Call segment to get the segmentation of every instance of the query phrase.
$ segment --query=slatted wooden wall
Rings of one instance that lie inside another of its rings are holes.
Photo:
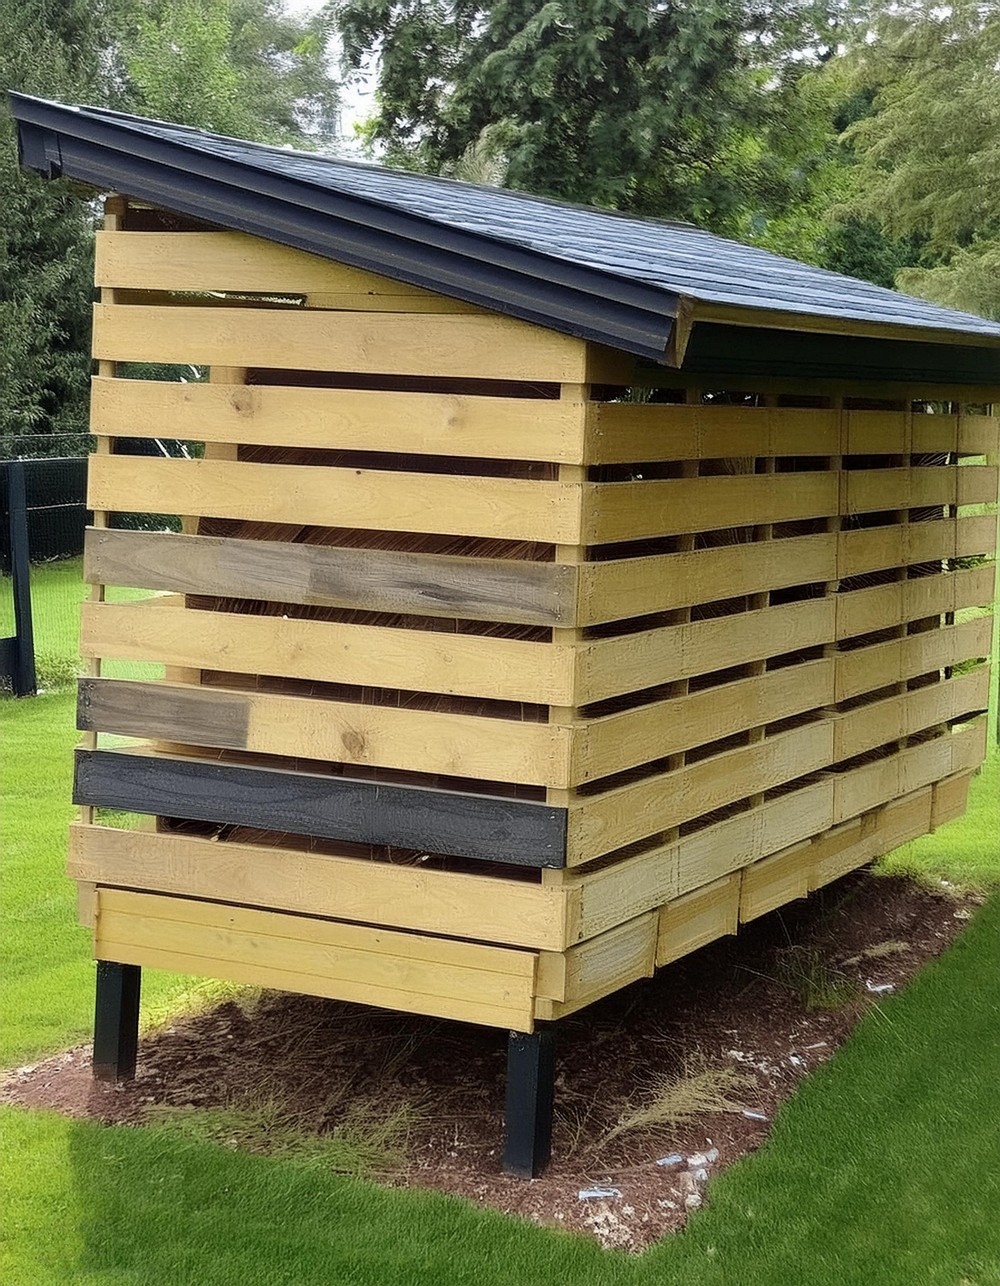
[[[734,395],[676,378],[677,387],[642,402],[625,356],[242,235],[178,228],[154,213],[117,208],[98,245],[93,428],[100,446],[92,459],[83,649],[93,666],[81,683],[76,797],[85,814],[72,833],[70,871],[80,882],[98,956],[515,1028],[570,1012],[957,815],[984,750],[995,526],[997,419],[941,390],[824,389],[786,383]],[[204,444],[203,459],[116,455],[116,440],[154,435]],[[168,383],[132,378],[136,361],[209,366],[210,382]],[[163,662],[163,681],[125,681],[100,675],[103,658]],[[114,515],[132,511],[182,515],[181,533],[117,529]],[[148,602],[104,602],[105,584],[157,591]],[[107,824],[101,808],[145,817],[138,829]]]

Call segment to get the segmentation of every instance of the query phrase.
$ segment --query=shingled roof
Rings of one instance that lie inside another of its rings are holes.
[[[73,107],[11,94],[22,163],[49,178],[68,177],[430,289],[669,365],[681,366],[693,322],[707,322],[719,334],[736,326],[795,332],[824,335],[908,342],[880,344],[880,367],[894,366],[893,354],[911,348],[905,366],[925,370],[931,348],[939,371],[966,366],[966,378],[1000,382],[1000,325],[707,233],[687,224],[643,219],[499,189],[235,140],[198,130],[91,107]]]

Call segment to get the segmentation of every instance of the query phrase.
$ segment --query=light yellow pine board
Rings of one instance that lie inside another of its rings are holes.
[[[574,650],[555,644],[489,637],[176,608],[151,608],[146,603],[112,604],[86,603],[82,609],[81,648],[83,655],[256,674],[563,705],[573,704]]]
[[[997,417],[967,414],[909,414],[905,412],[871,411],[849,411],[844,414],[847,422],[847,443],[845,453],[853,455],[884,454],[928,454],[937,453],[988,454],[995,449],[1000,421]]]
[[[678,769],[577,802],[569,809],[567,841],[567,864],[571,867],[708,813],[718,808],[829,765],[833,755],[833,728],[831,722],[822,722],[776,734],[760,743],[728,750]]]
[[[92,381],[91,424],[93,433],[129,437],[148,436],[152,424],[160,436],[207,442],[217,441],[323,449],[375,451],[580,463],[584,452],[584,404],[543,399],[344,389],[301,388],[290,386],[185,384],[97,377]]]
[[[821,832],[832,825],[834,782],[824,779],[684,837],[679,842],[679,893],[683,895],[721,877]]]
[[[755,863],[745,869],[742,876],[739,915],[742,924],[795,900],[806,897],[808,893],[813,862],[812,844],[806,841],[771,857]]]
[[[1000,473],[995,466],[966,465],[957,469],[957,502],[959,506],[987,504],[995,505],[998,500],[998,480]]]
[[[966,660],[987,657],[990,653],[992,630],[992,616],[986,615],[947,626],[849,651],[836,656],[836,700],[840,702]]]
[[[917,578],[855,591],[839,595],[836,600],[836,638],[843,639],[878,631],[896,625],[969,607],[986,606],[993,598],[994,568],[990,563],[979,567]]]
[[[845,503],[844,511],[849,514],[887,510],[904,509],[917,506],[952,505],[957,502],[958,484],[958,468],[938,466],[912,469],[903,467],[872,470],[848,470],[843,475]]]
[[[962,467],[931,466],[927,467],[848,471],[844,475],[846,498],[846,512],[850,514],[911,507],[987,504],[997,501],[997,469],[982,465],[967,465]]]
[[[566,922],[579,895],[574,891],[529,882],[377,862],[359,858],[213,840],[168,832],[146,832],[74,825],[70,829],[68,873],[74,879],[146,891],[316,915],[510,945],[558,951],[570,944]]]
[[[809,876],[809,892],[818,889],[867,862],[878,814],[871,813],[853,818],[814,837],[811,842],[811,864]]]
[[[656,966],[660,967],[680,958],[723,936],[737,933],[739,919],[741,872],[736,872],[674,900],[662,907],[659,918]]]
[[[833,599],[816,599],[655,629],[604,640],[596,640],[580,649],[577,660],[577,704],[584,704],[625,693],[825,643],[835,637],[835,604]]]
[[[989,416],[963,414],[959,415],[957,438],[957,450],[963,454],[995,456],[1000,448],[1000,416]],[[915,431],[914,438],[915,450],[918,439]]]
[[[609,543],[659,536],[825,516],[838,512],[838,476],[832,471],[787,474],[741,475],[595,484],[588,488],[584,500],[585,539],[587,543]]]
[[[375,971],[377,961],[394,960],[397,966],[431,966],[427,973],[456,969],[514,980],[531,987],[535,973],[535,958],[532,952],[313,917],[128,890],[102,889],[98,919],[112,913],[137,919],[182,925],[196,933],[218,933],[246,938],[254,943],[274,942],[276,951],[284,951],[286,942],[295,947],[309,945],[344,954],[346,967],[352,971],[357,965]],[[427,994],[436,994],[432,985]]]
[[[992,553],[996,537],[996,523],[991,516],[945,518],[934,521],[891,524],[884,527],[840,532],[837,560],[838,576],[844,578],[874,571],[949,558]]]
[[[910,420],[915,424],[923,418],[903,411],[862,411],[848,410],[843,413],[845,429],[844,455],[896,455],[909,453]],[[935,446],[924,449],[948,452],[954,450],[957,439],[957,416],[934,416],[934,423],[930,428]]]
[[[930,828],[931,787],[891,801],[864,815],[837,826],[814,842],[813,866],[810,878],[810,892],[874,860],[902,844],[927,833]]]
[[[955,678],[859,707],[837,717],[834,723],[834,760],[840,762],[900,738],[906,737],[964,714],[975,714],[987,708],[989,691],[989,668],[985,666]]]
[[[420,315],[234,308],[111,306],[97,304],[94,310],[93,355],[100,360],[235,366],[244,367],[548,381],[587,382],[590,377],[588,347],[583,341],[514,319],[497,316]]]
[[[226,739],[224,721],[211,739],[192,739],[183,726],[169,739],[182,743],[328,761],[567,787],[571,784],[571,752],[574,729],[546,724],[413,709],[212,687],[211,693],[247,706],[246,732]],[[191,684],[158,684],[181,700],[199,689]],[[98,730],[118,732],[113,725]]]
[[[964,815],[967,809],[971,775],[966,772],[961,772],[935,783],[933,787],[930,826],[932,831],[947,823]]]
[[[678,848],[675,842],[614,863],[602,869],[567,874],[561,886],[568,890],[578,890],[578,901],[572,926],[573,936],[578,940],[586,940],[617,925],[658,907],[676,895],[678,886]]]
[[[560,957],[550,958],[543,953],[539,960],[540,987],[535,1007],[535,1018],[550,1020],[565,1016],[644,977],[652,976],[655,966],[658,915],[655,910],[572,949]],[[558,991],[562,995],[554,1000],[546,991]]]
[[[474,306],[440,294],[243,233],[226,232],[154,233],[98,233],[96,247],[96,280],[99,285],[117,285],[120,303],[128,292],[137,292],[139,303],[154,301],[143,298],[143,292],[220,292],[304,296],[309,306],[347,308],[380,307],[387,311],[483,312]]]
[[[890,757],[855,769],[836,778],[833,820],[833,825],[969,767],[975,767],[985,754],[985,719],[977,719],[956,732],[905,749]]]
[[[94,958],[230,981],[298,994],[312,995],[406,1012],[529,1032],[533,1031],[533,1006],[501,1006],[479,1002],[467,996],[433,996],[344,979],[338,979],[266,965],[258,961],[246,962],[226,956],[214,958],[203,953],[188,953],[162,947],[158,939],[136,944],[118,941],[113,935],[116,925],[112,922],[105,937],[99,936]]]
[[[588,625],[794,585],[836,579],[837,542],[832,532],[807,536],[709,548],[688,552],[586,563],[580,567],[580,624]]]
[[[149,513],[191,513],[203,517],[237,519],[264,522],[482,536],[503,539],[570,543],[580,536],[580,485],[548,481],[197,459],[172,459],[140,456],[92,455],[88,472],[88,506],[97,510]]]
[[[848,432],[846,454],[926,454],[937,453],[988,454],[996,449],[1000,421],[997,417],[967,414],[915,414],[911,417],[905,412],[850,411],[846,413]]]
[[[574,737],[572,777],[575,784],[594,779],[812,709],[834,702],[835,660],[828,657],[734,681],[584,722]]]
[[[95,284],[139,290],[198,291],[299,294],[326,293],[406,295],[433,298],[432,292],[245,233],[226,231],[170,233],[134,232],[98,232],[96,239]]]
[[[605,403],[591,406],[588,419],[588,463],[618,463],[791,455],[829,456],[836,453],[839,413],[831,410],[667,404]]]

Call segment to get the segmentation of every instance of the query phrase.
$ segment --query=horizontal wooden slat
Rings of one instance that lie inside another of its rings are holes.
[[[566,810],[512,799],[251,766],[155,753],[77,750],[74,795],[75,803],[224,824],[229,823],[282,832],[443,853],[534,867],[565,865]]]
[[[266,522],[452,534],[559,543],[576,543],[581,534],[581,488],[579,484],[532,480],[210,460],[94,454],[88,472],[88,506],[95,511],[178,513]]]
[[[846,760],[902,737],[910,736],[932,726],[963,715],[975,714],[987,708],[989,689],[989,669],[984,665],[976,670],[958,677],[859,707],[835,719],[834,761]]]
[[[879,570],[958,557],[991,553],[994,547],[996,536],[996,522],[991,516],[974,516],[921,522],[897,523],[881,527],[846,530],[839,533],[838,556],[838,576],[844,578]]]
[[[844,510],[848,514],[930,506],[962,505],[995,502],[997,498],[997,470],[993,467],[970,465],[963,467],[892,468],[873,470],[852,470],[844,473]]]
[[[569,646],[489,637],[187,609],[157,608],[147,603],[123,604],[87,602],[82,609],[81,648],[82,656],[152,661],[195,669],[216,669],[224,665],[228,671],[411,690],[458,694],[565,706],[574,704],[573,674],[574,652]]]
[[[543,952],[539,958],[535,1017],[550,1020],[563,1017],[643,977],[651,977],[654,972],[658,918],[656,912],[650,912],[588,941],[558,956],[549,956]]]
[[[839,654],[836,659],[836,701],[842,701],[963,661],[989,656],[993,619],[986,615],[951,626],[946,626]]]
[[[680,768],[576,802],[569,810],[566,865],[574,866],[696,818],[752,794],[762,792],[830,764],[833,758],[833,727],[827,721],[773,735],[762,742],[728,750]]]
[[[223,291],[247,293],[399,296],[417,300],[452,302],[429,291],[240,232],[188,232],[184,233],[122,232],[102,230],[96,235],[95,282],[100,287],[191,292]]]
[[[480,559],[383,550],[103,528],[87,530],[85,538],[84,577],[90,582],[261,601],[545,625],[571,625],[576,609],[576,570],[571,566],[506,559]]]
[[[741,884],[741,874],[737,872],[675,899],[662,907],[659,919],[656,963],[659,968],[723,936],[736,933],[738,927]]]
[[[688,552],[588,563],[581,565],[581,624],[593,624],[674,609],[789,586],[837,579],[837,536],[832,532],[794,538],[725,545]]]
[[[417,325],[407,314],[359,313],[270,309],[122,306],[97,304],[94,311],[93,356],[101,360],[455,377],[489,378],[583,383],[591,379],[586,343],[531,324],[498,316],[422,315]]]
[[[427,945],[433,953],[449,945],[466,949],[472,944],[460,944],[266,911],[251,910],[112,889],[99,889],[94,954],[100,959],[174,968],[341,999],[493,1024],[505,1022],[508,1015],[530,1015],[534,955],[521,952],[524,973],[500,972],[506,958],[518,954],[495,948],[480,948],[496,955],[496,971],[421,957],[420,948]]]
[[[619,542],[671,534],[678,534],[833,515],[838,511],[838,474],[818,471],[789,474],[737,475],[599,484],[587,490],[585,501],[585,540],[589,543]]]
[[[126,438],[156,436],[198,441],[326,449],[393,452],[576,463],[583,462],[585,410],[583,402],[529,398],[471,396],[436,393],[233,384],[189,384],[97,377],[92,381],[91,428],[94,433]]]
[[[806,841],[748,866],[742,873],[739,913],[741,923],[745,923],[790,902],[807,896],[813,864],[812,843]]]
[[[905,749],[891,757],[836,775],[832,824],[837,824],[850,817],[980,763],[985,753],[986,721],[980,718],[952,733]]]
[[[594,641],[579,652],[578,705],[625,693],[825,643],[834,638],[835,604],[832,598],[810,600],[634,633],[622,637]]]
[[[605,776],[662,757],[807,711],[834,701],[835,658],[828,657],[738,680],[582,722],[573,743],[573,783]]]
[[[588,413],[588,463],[620,463],[654,461],[787,456],[831,456],[839,453],[840,412],[833,410],[654,404],[604,403],[591,406]]]
[[[95,883],[363,922],[532,948],[559,950],[570,944],[565,921],[579,893],[529,882],[372,861],[367,859],[205,839],[177,833],[124,830],[77,824],[71,826],[68,871],[72,878]]]
[[[843,639],[878,631],[888,627],[969,607],[986,605],[992,601],[994,589],[994,568],[990,563],[975,568],[911,579],[839,595],[836,600],[837,638]]]
[[[81,729],[191,745],[478,778],[570,787],[572,728],[538,723],[193,685],[86,678],[79,685],[78,725]]]
[[[988,454],[996,449],[999,421],[996,417],[970,414],[932,414],[897,411],[845,411],[847,426],[845,454],[857,455],[880,454],[898,455],[936,453]]]

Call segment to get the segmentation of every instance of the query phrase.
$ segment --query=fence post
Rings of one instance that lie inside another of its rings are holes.
[[[15,637],[11,675],[13,694],[17,697],[35,695],[37,688],[31,603],[28,527],[24,463],[20,461],[11,461],[6,464],[7,482],[7,503],[15,627]]]

